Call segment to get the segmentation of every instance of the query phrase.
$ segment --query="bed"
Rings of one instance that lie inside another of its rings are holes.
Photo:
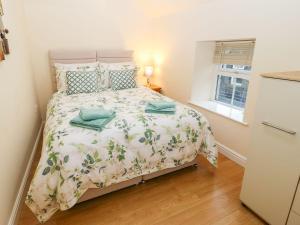
[[[47,117],[45,125],[42,154],[26,198],[26,203],[41,223],[45,222],[58,210],[66,210],[81,202],[133,185],[138,184],[143,181],[193,165],[197,163],[196,158],[198,154],[202,155],[215,167],[217,163],[217,152],[214,138],[208,122],[198,111],[176,101],[176,115],[148,114],[143,111],[148,101],[157,100],[173,101],[167,97],[142,86],[135,88],[117,91],[107,90],[97,93],[67,95],[64,91],[54,93],[47,106]],[[132,51],[50,51],[50,64],[57,62],[64,63],[99,62],[123,62],[132,60]],[[117,112],[116,118],[107,125],[104,130],[100,132],[71,126],[69,122],[78,112],[81,107],[92,107],[95,106],[102,106],[113,109]]]

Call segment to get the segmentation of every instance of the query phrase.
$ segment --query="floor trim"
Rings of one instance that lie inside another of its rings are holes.
[[[43,128],[44,122],[42,122],[39,129],[31,154],[27,165],[26,168],[21,184],[15,201],[13,207],[8,223],[8,225],[13,225],[15,224],[18,213],[25,187],[26,187],[27,180],[30,173],[31,166],[37,149],[40,137],[41,137]]]
[[[217,145],[219,152],[226,156],[228,158],[240,165],[240,166],[245,167],[247,159],[246,157],[240,154],[228,147],[218,142],[217,141]]]

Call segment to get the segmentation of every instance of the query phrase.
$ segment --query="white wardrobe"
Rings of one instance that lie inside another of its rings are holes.
[[[256,107],[255,121],[252,128],[251,150],[248,154],[247,163],[240,198],[242,202],[270,224],[275,225],[300,225],[300,187],[299,183],[300,171],[300,71],[298,72],[292,72],[263,74],[258,101]]]

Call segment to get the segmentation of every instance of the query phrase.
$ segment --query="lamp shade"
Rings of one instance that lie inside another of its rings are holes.
[[[154,70],[153,66],[145,66],[144,69],[144,75],[148,78],[150,78],[153,74]]]

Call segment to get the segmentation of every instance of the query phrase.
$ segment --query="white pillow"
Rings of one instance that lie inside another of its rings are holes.
[[[74,64],[67,64],[55,63],[54,65],[56,69],[56,74],[57,90],[60,91],[66,91],[67,89],[67,79],[66,75],[67,71],[93,71],[97,69],[99,65],[99,62],[94,62],[96,63],[92,63]]]
[[[137,70],[137,67],[135,63],[133,62],[123,62],[119,63],[100,63],[99,66],[99,71],[100,75],[99,84],[100,89],[106,89],[111,87],[110,76],[110,71],[117,70]]]

